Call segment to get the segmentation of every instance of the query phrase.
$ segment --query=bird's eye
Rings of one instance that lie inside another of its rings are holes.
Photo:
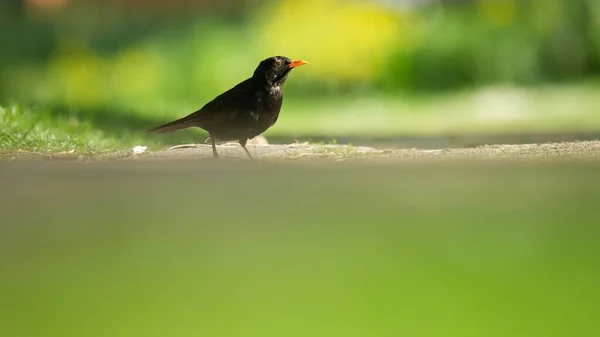
[[[282,61],[280,60],[276,60],[275,65],[276,68],[280,68],[282,64]]]

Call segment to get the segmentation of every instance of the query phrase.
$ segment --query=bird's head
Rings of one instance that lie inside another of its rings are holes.
[[[282,86],[287,78],[291,70],[297,67],[307,64],[307,61],[295,60],[282,56],[274,56],[261,61],[254,73],[253,78],[262,82],[268,86],[273,87]]]

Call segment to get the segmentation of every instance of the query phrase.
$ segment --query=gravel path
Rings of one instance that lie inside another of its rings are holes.
[[[377,149],[369,147],[364,147],[341,145],[292,144],[286,145],[249,145],[248,148],[256,159],[265,160],[296,160],[319,159],[345,160],[366,159],[383,159],[406,160],[433,159],[455,159],[476,160],[480,159],[519,160],[527,159],[544,160],[591,159],[600,159],[600,141],[587,141],[583,142],[573,142],[538,144],[512,145],[493,145],[469,148],[429,150],[411,149]],[[127,156],[126,159],[139,160],[185,160],[212,159],[212,153],[210,145],[199,144],[172,148],[156,152],[149,152],[134,156]],[[224,144],[217,147],[222,159],[248,159],[240,146],[236,144]]]

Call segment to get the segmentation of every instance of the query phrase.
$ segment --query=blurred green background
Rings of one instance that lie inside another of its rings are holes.
[[[41,146],[55,138],[75,145],[114,146],[144,142],[153,144],[201,141],[200,131],[186,131],[167,136],[146,136],[144,129],[193,112],[210,99],[249,76],[260,60],[276,54],[308,60],[311,65],[295,70],[286,85],[286,100],[280,122],[266,133],[269,139],[287,140],[326,137],[395,137],[405,135],[441,135],[471,132],[597,132],[600,128],[600,87],[597,81],[600,70],[600,4],[594,0],[429,0],[366,1],[356,0],[309,0],[133,1],[12,0],[0,2],[0,74],[1,121],[13,136],[3,134],[2,145]],[[41,131],[53,129],[51,136]]]

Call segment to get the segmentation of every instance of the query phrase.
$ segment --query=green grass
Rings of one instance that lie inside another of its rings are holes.
[[[136,116],[136,113],[120,108],[85,108],[79,109],[60,106],[27,106],[16,104],[0,106],[0,153],[47,154],[65,153],[72,155],[92,156],[131,148],[137,145],[147,146],[151,149],[166,147],[165,140],[176,144],[181,143],[202,141],[200,133],[191,131],[169,135],[162,137],[145,133],[151,125],[157,125],[161,123],[157,120]]]
[[[379,166],[369,165],[334,165],[196,161],[192,162],[65,164],[30,165],[26,163],[0,165],[0,184],[7,193],[0,194],[0,299],[0,336],[130,336],[316,336],[353,336],[538,337],[597,336],[600,332],[597,322],[600,276],[598,210],[600,184],[598,164],[445,164],[441,162]]]
[[[382,137],[444,135],[478,133],[497,133],[574,132],[597,131],[600,127],[600,90],[597,84],[564,85],[522,89],[500,88],[440,95],[399,97],[370,95],[361,97],[329,98],[301,100],[298,94],[286,96],[281,116],[276,126],[266,133],[266,137],[296,138],[302,140],[323,136],[332,139],[337,137],[358,136]],[[159,104],[155,102],[133,107],[114,107],[76,108],[57,105],[30,105],[8,104],[0,106],[0,149],[5,152],[25,151],[51,153],[70,151],[79,154],[92,154],[130,148],[136,145],[143,145],[155,149],[185,143],[196,143],[205,141],[206,133],[197,129],[187,130],[165,135],[154,135],[144,132],[149,128],[183,116],[201,106],[204,102],[169,104]]]
[[[29,108],[16,105],[0,107],[0,151],[19,151],[46,153],[68,152],[75,151],[79,153],[92,154],[117,148],[127,140],[108,137],[103,131],[95,127],[90,123],[66,116],[54,117],[49,108]]]

